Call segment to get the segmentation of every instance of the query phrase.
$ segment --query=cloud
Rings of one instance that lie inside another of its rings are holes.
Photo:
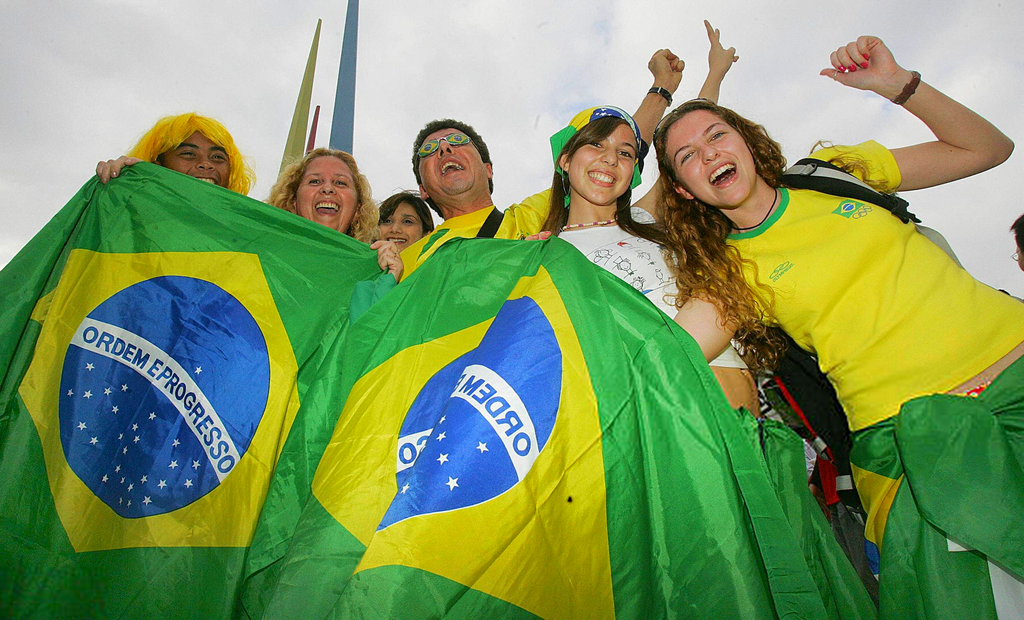
[[[1017,2],[977,2],[966,4],[867,1],[854,5],[743,2],[710,6],[706,3],[633,1],[567,2],[460,0],[444,3],[402,0],[385,4],[361,3],[354,152],[380,200],[398,188],[412,188],[411,142],[420,127],[433,118],[453,116],[473,124],[488,141],[495,163],[495,201],[501,208],[547,186],[552,176],[548,137],[581,108],[606,102],[634,110],[652,82],[645,64],[655,50],[668,46],[688,62],[678,101],[695,95],[706,72],[707,41],[700,19],[708,17],[742,56],[723,86],[723,101],[767,126],[793,161],[819,139],[855,143],[872,137],[894,148],[931,138],[923,124],[872,94],[855,92],[817,76],[830,51],[864,33],[877,34],[893,47],[897,60],[921,71],[925,79],[977,110],[1012,137],[1024,135],[1019,113],[1021,62],[1004,48],[1017,38],[1024,11]],[[0,264],[4,264],[90,177],[97,161],[122,154],[159,116],[193,110],[221,119],[257,166],[258,182],[251,196],[265,199],[276,175],[317,17],[324,18],[313,103],[322,105],[319,144],[327,143],[346,3],[321,1],[287,5],[186,1],[172,3],[95,1],[36,3],[15,0],[0,9],[0,92],[4,92],[0,152]],[[1024,278],[1009,259],[1014,244],[1006,228],[1023,209],[1013,199],[1018,167],[1013,159],[998,169],[945,187],[907,196],[926,222],[944,232],[970,271],[985,281],[1022,295]],[[656,168],[651,159],[644,179],[649,183]]]

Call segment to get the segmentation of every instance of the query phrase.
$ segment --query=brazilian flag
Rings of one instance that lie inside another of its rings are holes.
[[[639,293],[609,273],[590,265],[579,252],[559,239],[536,242],[467,239],[450,242],[353,325],[345,339],[338,389],[345,394],[344,408],[313,478],[312,491],[296,525],[289,514],[280,525],[268,506],[263,517],[251,553],[265,559],[244,585],[245,612],[252,617],[500,617],[504,618],[873,617],[874,610],[852,567],[844,559],[804,486],[799,490],[790,460],[770,465],[768,446],[787,442],[772,437],[730,408],[694,341]],[[805,501],[779,500],[790,491],[803,493]]]
[[[236,613],[246,556],[270,489],[305,489],[340,410],[323,391],[309,393],[325,365],[336,366],[334,344],[345,335],[354,285],[380,276],[374,252],[350,238],[254,200],[149,164],[139,164],[106,186],[92,179],[0,274],[0,485],[0,617],[229,617]]]

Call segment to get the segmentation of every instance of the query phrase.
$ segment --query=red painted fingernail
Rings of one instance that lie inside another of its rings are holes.
[[[854,65],[852,65],[848,67],[849,71],[854,72],[856,71],[856,66]]]
[[[869,59],[870,58],[869,54],[865,53],[864,52],[863,56],[865,59]]]
[[[847,69],[843,66],[841,66],[836,70],[840,73],[846,73]]]
[[[860,66],[864,69],[868,69],[868,65],[869,66],[867,62],[862,62]]]

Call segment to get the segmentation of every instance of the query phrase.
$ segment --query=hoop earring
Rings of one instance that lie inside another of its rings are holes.
[[[564,198],[565,208],[568,209],[570,198],[570,190],[569,181],[567,177],[567,173],[563,173],[561,176]]]

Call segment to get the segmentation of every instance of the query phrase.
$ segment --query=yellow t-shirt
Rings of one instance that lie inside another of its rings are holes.
[[[948,391],[987,368],[1024,340],[1024,304],[975,280],[930,240],[880,207],[813,191],[782,188],[779,208],[758,229],[729,236],[743,257],[755,261],[758,280],[775,291],[772,316],[795,341],[818,356],[820,368],[831,378],[854,432],[897,414],[902,402],[921,395]],[[893,154],[874,141],[851,147],[834,147],[815,152],[814,157],[825,161],[842,152],[861,157],[869,168],[867,180],[884,182],[884,191],[895,191],[902,179]],[[752,269],[745,270],[749,282],[754,276]]]
[[[404,265],[403,279],[408,276],[446,242],[454,238],[472,238],[476,236],[489,215],[496,207],[490,207],[445,220],[438,228],[403,251],[401,255]],[[493,238],[502,239],[521,239],[540,232],[550,209],[550,188],[507,208],[503,213],[502,222]]]

